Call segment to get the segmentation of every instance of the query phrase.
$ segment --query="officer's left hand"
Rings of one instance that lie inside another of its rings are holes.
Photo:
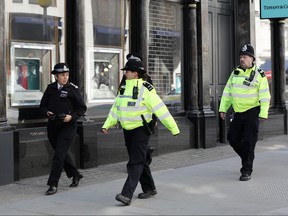
[[[72,120],[72,116],[70,115],[66,115],[63,121],[66,122],[70,122]]]

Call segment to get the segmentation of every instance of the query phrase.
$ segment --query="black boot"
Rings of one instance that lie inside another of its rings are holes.
[[[72,182],[70,185],[70,187],[77,187],[80,181],[83,177],[84,176],[80,174],[78,175],[73,177]]]

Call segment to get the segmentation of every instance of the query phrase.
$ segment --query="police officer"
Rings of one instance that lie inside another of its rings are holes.
[[[151,131],[148,125],[152,119],[152,115],[154,112],[166,128],[170,130],[173,135],[178,135],[180,132],[174,119],[169,112],[166,106],[157,94],[153,86],[149,82],[145,81],[146,74],[140,57],[135,55],[130,55],[126,64],[121,70],[125,70],[126,81],[119,92],[106,120],[102,127],[101,132],[106,134],[109,128],[115,125],[119,120],[124,132],[125,144],[128,152],[129,158],[127,165],[128,176],[122,190],[122,192],[116,195],[115,199],[120,202],[126,205],[130,205],[135,190],[139,180],[143,193],[138,194],[138,198],[145,199],[157,194],[157,192],[146,155]]]
[[[71,157],[68,153],[69,147],[76,134],[76,125],[77,119],[85,113],[87,108],[80,94],[76,85],[68,81],[69,79],[69,66],[65,63],[59,63],[54,66],[54,69],[51,73],[55,76],[56,81],[48,85],[41,100],[40,107],[42,112],[48,119],[48,124],[47,129],[49,142],[55,151],[53,159],[52,167],[47,184],[49,187],[45,194],[48,195],[55,194],[57,191],[58,184],[63,168],[65,171],[68,178],[73,177],[71,187],[77,187],[81,178],[83,177],[76,168],[72,161]]]
[[[241,172],[240,181],[247,181],[251,179],[251,175],[253,170],[253,166],[255,146],[258,139],[259,119],[267,119],[270,101],[270,92],[267,78],[263,70],[262,70],[254,64],[255,59],[254,48],[249,44],[245,44],[240,50],[239,57],[240,55],[240,65],[235,68],[232,72],[224,89],[222,96],[219,110],[220,116],[224,121],[227,111],[231,105],[234,111],[233,117],[231,120],[228,136],[228,140],[231,146],[240,157],[242,162]]]
[[[155,132],[156,127],[158,118],[157,117],[155,114],[152,114],[152,119],[149,124],[149,126],[151,130],[152,134],[156,133]],[[154,150],[154,148],[150,146],[148,146],[146,156],[146,160],[148,161],[148,165],[150,165],[152,161],[152,154]],[[126,78],[125,74],[123,75],[118,88],[118,92],[125,89],[126,82]],[[147,81],[149,84],[153,85],[153,82],[151,77],[146,73],[144,74],[143,75],[143,80]],[[135,57],[139,58],[141,62],[143,60],[141,56],[139,54],[135,53],[129,53],[126,57],[127,61],[132,55]]]

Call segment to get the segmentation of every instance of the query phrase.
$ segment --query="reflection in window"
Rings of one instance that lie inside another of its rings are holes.
[[[89,70],[87,74],[86,87],[87,87],[86,92],[87,92],[88,106],[87,115],[91,118],[96,117],[103,117],[107,116],[112,104],[115,100],[119,84],[119,73],[120,69],[121,55],[122,51],[117,49],[92,49],[89,54],[89,61],[88,66]]]
[[[37,41],[45,41],[54,42],[57,37],[60,42],[62,33],[61,30],[61,25],[60,18],[57,18],[49,16],[44,19],[43,15],[25,14],[12,14],[10,20],[11,18],[11,39],[14,40]],[[56,32],[55,29],[60,29]],[[45,29],[44,25],[46,25]]]
[[[26,58],[16,58],[15,62],[16,78],[16,85],[15,91],[22,90],[40,90],[40,78],[39,80],[40,74],[39,70],[40,64],[40,59]]]
[[[39,109],[39,104],[42,97],[43,93],[47,86],[51,81],[51,68],[55,65],[56,61],[63,61],[65,49],[65,41],[64,32],[62,29],[63,23],[65,24],[64,12],[65,6],[65,1],[61,1],[51,0],[53,8],[42,8],[37,2],[50,3],[50,0],[46,1],[30,0],[13,0],[13,3],[23,3],[13,5],[9,14],[9,39],[8,43],[10,47],[9,54],[10,54],[9,65],[6,78],[7,82],[7,108],[7,116],[9,123],[20,123],[46,121],[40,114]],[[57,8],[54,7],[58,4]]]
[[[181,109],[181,61],[182,27],[182,12],[180,4],[162,0],[151,0],[149,3],[149,38],[151,38],[149,42],[148,70],[158,94],[163,98],[166,105],[171,112],[178,111]]]
[[[7,116],[10,122],[16,123],[14,122],[22,123],[42,118],[39,111],[38,107],[44,91],[47,86],[51,81],[50,78],[51,65],[55,65],[55,45],[49,45],[22,43],[12,42],[10,51],[11,57],[11,63],[9,73],[7,73],[7,95],[9,99],[9,107],[7,111]]]
[[[89,100],[91,101],[107,99],[115,99],[117,91],[119,76],[118,71],[119,73],[119,56],[120,50],[115,53],[106,52],[92,52],[90,56],[91,56],[90,65],[90,78],[88,81],[88,86],[89,86],[88,90]]]
[[[121,43],[123,35],[124,30],[123,23],[123,17],[124,5],[123,0],[92,0],[93,25],[94,41],[94,45],[111,46],[115,46],[119,47],[123,43]]]

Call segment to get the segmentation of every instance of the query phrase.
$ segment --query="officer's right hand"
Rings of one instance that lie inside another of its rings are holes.
[[[220,118],[221,116],[222,120],[225,120],[226,114],[227,113],[221,112],[220,113]]]
[[[101,128],[101,132],[104,134],[108,134],[108,130],[104,128]]]

